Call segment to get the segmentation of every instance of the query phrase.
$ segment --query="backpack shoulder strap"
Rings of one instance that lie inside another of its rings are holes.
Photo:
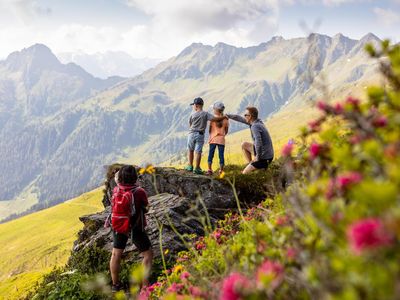
[[[134,226],[138,226],[140,222],[141,229],[142,231],[144,230],[144,226],[143,221],[144,215],[142,207],[141,206],[138,212],[136,210],[136,218]],[[135,199],[134,195],[139,189],[143,189],[139,186],[137,186],[132,189],[132,205],[135,205]]]
[[[139,189],[141,188],[137,186],[131,189],[132,201],[132,205],[134,205],[135,201],[135,194],[138,189]]]
[[[114,202],[115,194],[117,193],[114,193],[114,189],[111,193],[111,199],[110,197],[111,202],[110,200],[111,204],[111,208],[112,207],[114,206]]]

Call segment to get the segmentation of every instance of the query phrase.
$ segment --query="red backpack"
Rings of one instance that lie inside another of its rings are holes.
[[[112,205],[111,222],[113,230],[117,233],[129,234],[131,227],[131,222],[132,216],[136,213],[134,201],[134,195],[133,195],[137,188],[131,186],[127,187],[118,185],[115,189],[112,198]]]

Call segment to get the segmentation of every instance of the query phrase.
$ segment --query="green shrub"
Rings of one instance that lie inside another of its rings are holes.
[[[98,247],[95,244],[94,246],[85,248],[77,252],[72,252],[72,253],[67,265],[67,269],[72,270],[76,270],[81,273],[90,275],[95,274],[101,272],[107,272],[109,269],[109,263],[111,256],[110,252]]]

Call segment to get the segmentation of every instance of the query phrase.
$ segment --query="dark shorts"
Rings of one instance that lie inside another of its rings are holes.
[[[131,238],[133,243],[139,251],[139,252],[143,252],[149,250],[151,247],[151,243],[149,238],[146,232],[141,230],[142,229],[133,229],[132,232]],[[125,249],[128,239],[128,235],[113,232],[113,247],[119,249]]]
[[[264,169],[268,168],[269,164],[271,163],[273,159],[264,159],[266,160],[262,160],[256,161],[251,163],[251,165],[257,169]]]

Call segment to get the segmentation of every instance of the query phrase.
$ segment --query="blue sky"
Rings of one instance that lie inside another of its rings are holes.
[[[166,58],[176,55],[185,47],[196,41],[212,45],[220,41],[238,46],[255,45],[269,40],[272,36],[280,35],[286,38],[305,36],[311,31],[322,33],[331,36],[339,32],[356,40],[371,31],[381,38],[390,38],[396,42],[400,42],[400,0],[375,1],[371,0],[324,0],[320,1],[308,0],[189,0],[0,0],[0,58],[6,57],[10,52],[27,47],[35,43],[45,43],[56,53],[65,52],[79,52],[92,53],[110,51],[124,51],[137,58],[145,57]]]

